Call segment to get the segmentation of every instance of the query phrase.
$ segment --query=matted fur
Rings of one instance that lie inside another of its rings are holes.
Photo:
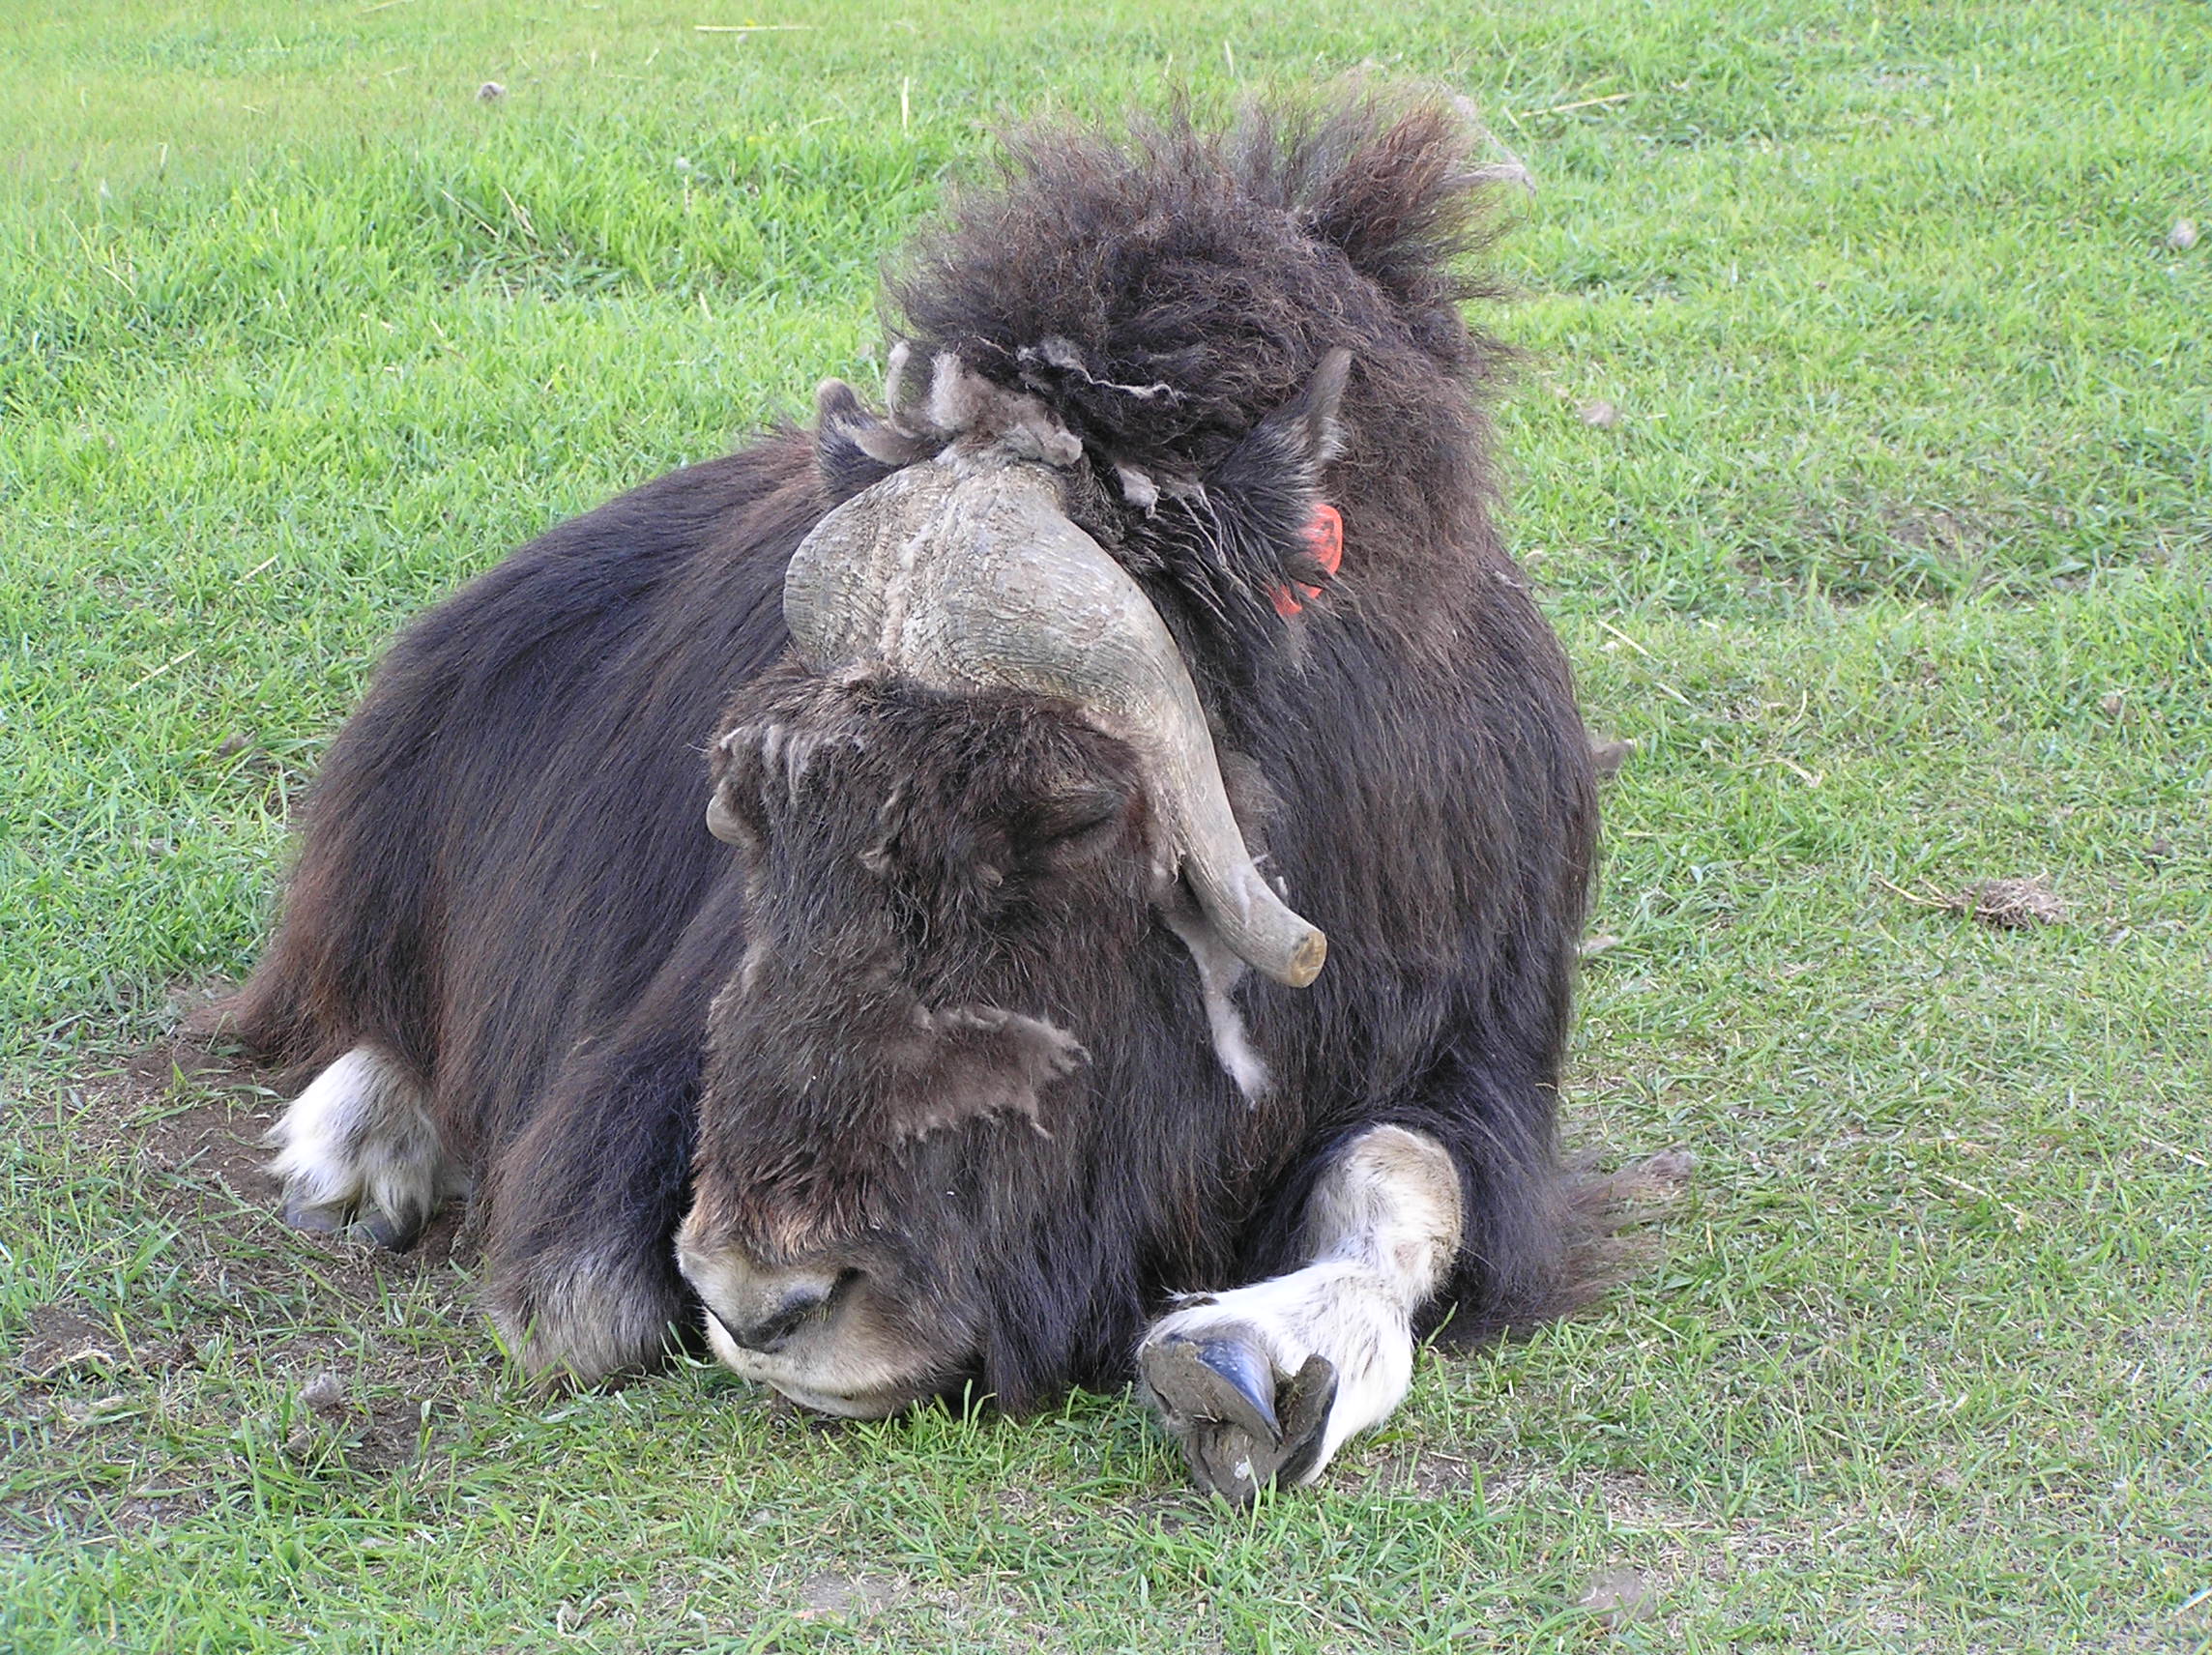
[[[1177,116],[1120,140],[1045,129],[1016,136],[998,185],[971,192],[901,266],[889,293],[917,363],[942,360],[1042,404],[1084,447],[1068,475],[1069,513],[1141,580],[1189,657],[1252,845],[1331,943],[1328,969],[1304,992],[1247,975],[1233,1002],[1266,1081],[1252,1099],[1225,1070],[1192,956],[1165,923],[1144,797],[1128,751],[1052,702],[809,682],[784,657],[781,572],[799,539],[830,508],[917,450],[832,393],[817,439],[792,432],[663,479],[543,536],[410,627],[325,762],[276,937],[232,1016],[263,1056],[301,1066],[366,1047],[417,1084],[482,1202],[494,1314],[540,1360],[594,1376],[656,1354],[641,1328],[697,1323],[669,1241],[694,1198],[764,1250],[821,1234],[877,1237],[914,1286],[901,1313],[973,1342],[972,1378],[1015,1409],[1127,1375],[1140,1331],[1175,1292],[1231,1287],[1297,1263],[1300,1214],[1333,1149],[1379,1121],[1409,1125],[1446,1147],[1462,1177],[1465,1239],[1426,1321],[1473,1338],[1546,1312],[1561,1284],[1563,1205],[1553,1156],[1556,1092],[1595,830],[1594,783],[1563,657],[1495,537],[1482,390],[1501,353],[1468,328],[1459,306],[1485,288],[1456,261],[1488,234],[1470,128],[1450,103],[1360,99],[1315,112],[1259,112],[1224,138]],[[1317,499],[1343,513],[1343,570],[1325,581],[1303,548]],[[735,852],[701,826],[711,780],[752,828]],[[1286,578],[1324,588],[1292,623],[1269,600]],[[1351,362],[1334,421],[1316,384],[1336,350]]]
[[[1295,398],[1330,347],[1352,347],[1356,361],[1328,474],[1350,543],[1364,554],[1358,596],[1393,627],[1427,635],[1433,600],[1494,566],[1483,385],[1508,359],[1503,346],[1468,327],[1463,305],[1499,290],[1468,261],[1497,231],[1475,155],[1482,136],[1459,106],[1441,101],[1399,104],[1372,92],[1333,103],[1256,106],[1227,134],[1201,131],[1182,108],[1121,138],[1038,126],[1010,135],[997,184],[957,197],[947,226],[917,241],[889,282],[894,310],[920,360],[949,350],[985,377],[1039,394],[1097,454],[1132,468],[1188,508],[1125,523],[1124,560],[1139,571],[1157,566],[1170,620],[1212,621],[1242,646],[1264,652],[1281,637],[1266,588],[1307,569],[1287,514],[1303,502],[1273,497],[1266,478],[1237,475],[1217,516],[1186,492],[1231,460],[1263,416]]]

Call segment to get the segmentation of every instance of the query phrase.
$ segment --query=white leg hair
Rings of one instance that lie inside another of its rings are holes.
[[[290,1105],[263,1141],[279,1151],[269,1170],[283,1181],[287,1220],[306,1229],[339,1230],[360,1219],[380,1243],[401,1251],[412,1244],[439,1205],[466,1190],[466,1181],[448,1157],[419,1088],[393,1062],[365,1047],[357,1047],[329,1065]]]
[[[1313,1482],[1346,1440],[1388,1416],[1410,1386],[1413,1351],[1411,1320],[1444,1282],[1464,1229],[1459,1178],[1450,1155],[1434,1139],[1400,1126],[1372,1127],[1348,1144],[1317,1184],[1301,1223],[1300,1240],[1309,1263],[1287,1274],[1224,1292],[1192,1296],[1149,1329],[1138,1353],[1145,1390],[1189,1456],[1198,1481],[1234,1499],[1248,1499],[1273,1474],[1300,1484]]]

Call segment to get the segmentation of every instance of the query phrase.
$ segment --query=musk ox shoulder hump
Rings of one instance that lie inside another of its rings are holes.
[[[1485,135],[1465,102],[1439,97],[1409,101],[1363,93],[1314,107],[1280,103],[1254,108],[1228,133],[1200,131],[1184,109],[1160,122],[1135,122],[1121,138],[1036,126],[1011,134],[998,178],[956,195],[943,228],[917,243],[889,281],[890,302],[921,360],[951,352],[976,371],[1043,398],[1097,448],[1134,466],[1208,464],[1300,387],[1326,350],[1347,347],[1380,384],[1425,384],[1441,403],[1464,407],[1502,350],[1469,328],[1460,305],[1498,291],[1465,261],[1493,236],[1492,197],[1505,173],[1475,164]]]

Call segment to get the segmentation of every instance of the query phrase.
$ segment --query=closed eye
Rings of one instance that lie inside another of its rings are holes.
[[[1058,860],[1086,859],[1121,842],[1138,807],[1138,797],[1131,791],[1107,785],[1073,789],[1039,805],[1030,816],[1025,836],[1032,846]]]

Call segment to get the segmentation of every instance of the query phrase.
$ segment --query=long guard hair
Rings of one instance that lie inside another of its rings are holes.
[[[1029,1234],[972,1234],[995,1308],[981,1379],[1009,1408],[1125,1376],[1138,1333],[1168,1292],[1225,1286],[1295,1264],[1303,1200],[1333,1147],[1367,1124],[1393,1120],[1434,1135],[1460,1166],[1469,1226],[1454,1277],[1429,1317],[1460,1341],[1546,1315],[1561,1288],[1562,1206],[1553,1149],[1557,1092],[1595,835],[1594,787],[1564,657],[1499,539],[1486,397],[1509,353],[1469,326],[1463,306],[1495,291],[1466,261],[1494,232],[1475,130],[1449,101],[1361,96],[1257,111],[1221,136],[1178,112],[1119,141],[1044,126],[1012,136],[998,178],[962,193],[889,278],[888,303],[912,364],[948,356],[987,382],[1041,400],[1084,444],[1074,516],[1138,578],[1180,643],[1269,860],[1332,945],[1328,969],[1304,992],[1247,981],[1242,1012],[1272,1074],[1266,1102],[1251,1105],[1214,1064],[1188,956],[1164,935],[1118,997],[1125,1022],[1083,1036],[1118,1055],[1066,1084],[1113,1086],[1115,1130],[1034,1142],[1080,1199]],[[304,1069],[365,1043],[402,1066],[477,1184],[496,1304],[516,1318],[554,1310],[532,1261],[581,1242],[646,1260],[646,1318],[688,1315],[668,1240],[686,1205],[711,1005],[745,951],[745,888],[729,851],[700,828],[709,749],[723,707],[783,656],[782,568],[814,522],[896,464],[830,421],[664,477],[538,538],[413,624],[393,647],[322,769],[276,936],[231,1017],[266,1060]],[[1342,513],[1343,567],[1331,577],[1304,550],[1316,501]],[[1350,363],[1325,439],[1299,402],[1336,351]],[[1290,621],[1270,599],[1293,582],[1319,593]]]

